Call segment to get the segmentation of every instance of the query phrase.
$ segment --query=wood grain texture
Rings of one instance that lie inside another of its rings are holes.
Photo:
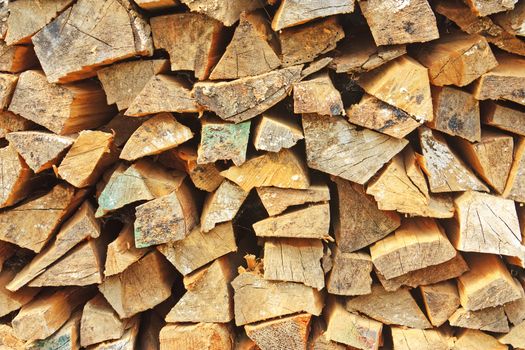
[[[362,252],[357,252],[349,253],[341,251],[338,247],[334,247],[332,254],[332,268],[326,282],[328,292],[331,294],[348,296],[368,294],[372,292],[371,286],[372,282],[371,274],[373,266],[371,258],[369,254]]]
[[[208,232],[214,228],[217,224],[233,220],[247,197],[249,193],[244,191],[244,190],[229,180],[224,180],[222,184],[218,187],[216,191],[207,195],[204,202],[200,218],[201,232]]]
[[[227,123],[221,120],[201,119],[201,138],[197,153],[197,163],[200,164],[214,163],[218,160],[232,160],[236,166],[242,165],[246,160],[246,156],[250,133],[251,121],[235,124],[231,123]]]

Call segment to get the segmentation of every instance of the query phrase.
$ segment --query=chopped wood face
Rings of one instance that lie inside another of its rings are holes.
[[[501,343],[494,337],[481,331],[476,330],[466,329],[458,337],[454,344],[455,349],[473,349],[478,348],[481,350],[506,350],[509,348]]]
[[[449,338],[439,330],[433,330],[409,329],[398,327],[392,327],[392,334],[393,344],[396,350],[398,349],[403,350],[409,350],[415,346],[419,349],[427,349],[444,350],[449,349]]]
[[[458,308],[460,304],[457,288],[455,283],[451,281],[445,281],[436,284],[432,284],[424,286],[420,286],[420,290],[428,317],[433,326],[438,327],[445,323],[449,318]]]
[[[189,7],[192,12],[198,12],[222,22],[226,26],[231,26],[237,22],[241,16],[243,11],[250,12],[264,6],[264,3],[257,0],[185,0],[181,0],[181,2]]]
[[[261,350],[269,350],[278,348],[297,349],[306,349],[309,332],[309,327],[312,315],[308,314],[299,314],[299,315],[282,318],[278,320],[273,320],[253,325],[245,325],[246,333],[257,345]]]
[[[0,40],[0,71],[14,73],[18,73],[34,67],[38,65],[38,60],[35,54],[33,47],[29,46],[25,46],[19,45],[8,46],[3,40]]]
[[[120,320],[117,314],[106,300],[101,294],[97,294],[97,296],[87,302],[83,308],[80,331],[80,343],[83,347],[109,340],[118,339],[123,335],[125,328],[125,320]]]
[[[254,147],[258,150],[277,152],[284,148],[292,148],[299,140],[304,139],[303,132],[296,119],[290,117],[284,113],[269,111],[262,114],[256,125],[253,141]]]
[[[275,187],[260,187],[256,188],[257,193],[263,205],[270,216],[274,216],[280,214],[285,211],[288,207],[308,203],[325,202],[330,200],[330,193],[327,185],[314,183],[307,189],[303,190],[279,188]]]
[[[26,287],[14,292],[7,289],[6,286],[16,277],[17,271],[12,269],[3,269],[0,273],[0,317],[4,317],[10,313],[19,309],[24,305],[31,301],[40,290],[40,288],[32,288]]]
[[[504,12],[497,13],[494,17],[494,21],[503,28],[509,33],[515,35],[521,36],[525,36],[525,5],[521,2],[517,2],[514,7],[514,9]]]
[[[523,339],[523,332],[525,329],[525,322],[523,322],[518,325],[514,327],[510,330],[508,334],[501,336],[498,340],[500,343],[507,344],[511,345],[516,348],[521,348],[525,347],[525,342]]]
[[[233,350],[234,336],[233,332],[229,324],[219,323],[198,323],[194,324],[168,324],[162,328],[159,335],[160,343],[160,350],[179,349],[190,349],[229,350]]]
[[[520,138],[517,143],[514,152],[514,159],[510,170],[505,188],[503,193],[504,197],[520,202],[525,202],[525,184],[523,180],[523,175],[525,172],[525,164],[524,160],[525,144],[525,138]]]
[[[202,164],[213,163],[218,160],[232,160],[235,165],[239,166],[246,161],[246,155],[250,131],[251,121],[236,124],[210,121],[202,121],[201,141],[199,145],[197,163]]]
[[[105,264],[104,276],[110,276],[115,275],[124,271],[128,267],[144,256],[148,251],[148,249],[136,248],[134,242],[133,228],[132,225],[126,225],[121,231],[116,239],[108,245]]]
[[[482,116],[482,122],[487,125],[511,132],[525,137],[525,112],[521,111],[518,109],[509,108],[493,102],[489,102],[486,107]]]
[[[490,0],[486,1],[474,0],[467,0],[466,2],[473,11],[475,13],[479,16],[485,16],[496,13],[501,12],[508,11],[513,9],[518,0]]]
[[[329,294],[352,296],[353,295],[362,295],[372,293],[371,287],[372,283],[371,273],[373,266],[370,255],[362,252],[358,252],[352,253],[342,252],[339,248],[335,248],[332,254],[333,265],[329,276],[326,283]]]
[[[310,113],[322,115],[338,115],[345,114],[344,108],[340,93],[333,85],[330,77],[326,74],[307,80],[296,83],[293,84],[294,110],[294,113],[298,114],[305,113]]]
[[[450,316],[449,321],[451,325],[465,328],[482,330],[484,331],[504,333],[508,332],[509,330],[508,322],[502,307],[491,307],[476,311],[469,311],[463,308],[459,308],[455,313]]]

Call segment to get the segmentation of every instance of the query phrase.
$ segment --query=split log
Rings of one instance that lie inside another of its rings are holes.
[[[250,119],[264,112],[285,98],[293,83],[298,82],[301,78],[302,65],[299,65],[273,71],[252,77],[248,77],[226,82],[199,82],[194,85],[193,91],[196,101],[205,109],[215,112],[220,118],[237,123]],[[236,103],[232,105],[231,100],[235,99]]]
[[[38,173],[50,168],[58,163],[75,140],[73,137],[56,135],[52,133],[37,131],[19,131],[6,134],[6,138],[16,151],[24,160],[29,167],[36,173]]]
[[[448,231],[451,241],[458,250],[464,251],[486,253],[499,254],[521,258],[525,258],[525,246],[522,245],[522,238],[517,214],[514,201],[495,196],[472,191],[468,191],[457,197],[455,200],[457,223],[453,224]]]
[[[308,348],[310,350],[346,350],[347,346],[330,340],[327,336],[326,331],[326,326],[322,320],[318,319],[313,321],[311,327],[309,343]]]
[[[149,309],[159,304],[168,298],[171,294],[171,288],[175,278],[172,269],[169,264],[160,253],[154,251],[144,256],[143,258],[126,269],[121,274],[107,277],[98,287],[100,291],[109,303],[118,314],[120,318],[125,318],[130,317],[138,313]]]
[[[469,254],[466,258],[471,270],[458,277],[458,287],[461,305],[467,310],[471,311],[475,311],[491,307],[495,307],[519,299],[523,296],[523,289],[515,279],[513,279],[507,268],[500,258],[495,255],[487,254]]]
[[[482,75],[476,82],[473,88],[474,97],[479,100],[485,100],[489,99],[496,100],[506,100],[518,103],[525,106],[525,58],[522,58],[507,54],[502,54],[497,56],[498,66],[490,71]]]
[[[389,279],[403,275],[409,272],[421,269],[430,266],[440,264],[454,258],[456,251],[447,238],[443,230],[433,219],[421,218],[414,218],[404,221],[394,234],[387,237],[377,242],[370,247],[370,251],[373,264],[385,278]]]
[[[188,84],[179,77],[160,74],[151,77],[137,96],[133,99],[125,113],[126,116],[138,117],[153,114],[165,112],[190,113],[199,112],[199,107],[196,103],[194,98],[191,96],[191,92],[188,88]]]
[[[119,158],[129,161],[133,161],[139,158],[158,154],[168,149],[174,148],[192,138],[193,134],[189,128],[181,124],[169,113],[161,113],[144,122],[130,137],[124,146]]]
[[[212,261],[224,255],[237,250],[232,222],[216,225],[210,232],[203,233],[198,226],[193,229],[188,236],[181,240],[158,246],[157,249],[176,267],[179,272],[185,276]]]
[[[6,134],[10,132],[23,131],[36,127],[36,124],[31,121],[9,111],[0,110],[0,136],[4,138]]]
[[[17,338],[28,341],[46,339],[54,333],[66,323],[75,308],[79,305],[84,303],[90,296],[92,290],[79,287],[67,287],[54,292],[49,291],[45,294],[40,296],[24,306],[13,320],[12,323]]]
[[[416,270],[400,276],[390,279],[385,278],[376,269],[376,274],[384,288],[388,291],[394,291],[404,285],[415,288],[421,285],[427,285],[444,281],[449,279],[456,278],[470,269],[461,255],[458,252],[454,258],[443,263]]]
[[[117,314],[101,294],[98,294],[86,303],[83,308],[80,331],[80,343],[82,347],[86,347],[90,345],[113,339],[120,339],[124,333],[127,324],[127,320],[120,320]]]
[[[91,350],[132,350],[136,349],[136,345],[138,342],[139,334],[139,328],[140,324],[136,318],[132,323],[132,324],[124,333],[121,338],[116,340],[100,343],[89,348]]]
[[[107,246],[107,251],[104,274],[106,276],[112,276],[123,272],[127,268],[142,258],[148,251],[148,249],[140,248],[136,248],[134,242],[133,226],[127,223],[120,232],[117,238]]]
[[[302,119],[306,144],[306,154],[308,167],[318,170],[361,184],[366,182],[388,161],[405,147],[407,141],[403,139],[397,139],[366,129],[360,130],[340,117],[303,114]]]
[[[90,186],[96,182],[105,169],[115,161],[118,155],[116,154],[113,143],[113,135],[99,131],[83,130],[79,135],[65,156],[57,170],[58,176],[78,188]]]
[[[58,184],[45,194],[33,199],[27,201],[7,211],[0,212],[0,239],[34,251],[39,252],[54,233],[63,219],[69,215],[77,206],[85,194],[84,191],[75,191],[73,188],[63,184]]]
[[[298,315],[290,316],[275,320],[266,321],[256,324],[245,326],[246,333],[257,345],[261,350],[284,349],[306,349],[310,329],[309,328],[312,315],[303,313]]]
[[[204,202],[200,220],[201,230],[203,232],[208,232],[214,228],[217,224],[233,220],[249,193],[242,190],[240,187],[228,180],[224,180],[223,182],[215,192],[208,194]]]
[[[31,43],[31,37],[51,21],[61,12],[69,6],[74,1],[70,0],[49,1],[45,0],[40,2],[37,7],[31,0],[24,0],[17,2],[10,3],[8,7],[10,13],[7,19],[7,32],[5,36],[6,45],[23,44],[27,44]]]
[[[506,31],[501,27],[493,22],[490,17],[477,17],[463,1],[457,0],[441,0],[436,3],[434,8],[436,12],[446,17],[458,25],[461,30],[469,34],[478,34],[484,36],[488,42],[493,44],[502,49],[509,52],[524,55],[525,53],[525,45],[522,41]]]
[[[427,174],[429,182],[430,190],[435,193],[474,190],[475,191],[483,191],[488,192],[488,188],[478,179],[462,160],[449,146],[443,135],[426,127],[419,127],[419,137],[423,155],[418,157],[418,161],[423,171]]]
[[[1,191],[0,198],[0,208],[11,206],[19,202],[27,196],[31,192],[34,181],[34,174],[22,157],[17,152],[16,148],[8,144],[8,146],[0,149],[0,187]]]
[[[329,52],[336,48],[337,42],[343,39],[345,35],[343,28],[339,23],[337,17],[330,17],[325,19],[305,25],[281,30],[278,37],[280,45],[282,63],[284,67],[291,66],[297,64],[310,62],[320,55]],[[284,2],[291,2],[288,0]]]
[[[523,322],[518,325],[514,327],[506,334],[500,337],[498,340],[500,343],[512,345],[512,347],[517,348],[525,348],[525,340],[523,336],[525,329],[525,322]]]
[[[370,255],[366,253],[362,252],[347,253],[342,251],[336,246],[332,253],[332,268],[326,282],[328,293],[338,295],[344,295],[348,296],[357,295],[364,295],[372,292],[371,286],[372,282],[371,273],[373,266]]]
[[[428,69],[413,59],[405,55],[389,62],[372,71],[364,73],[360,77],[358,83],[367,93],[387,103],[404,111],[420,122],[433,120],[433,111]],[[373,1],[377,0],[368,0],[368,2]]]
[[[294,113],[298,114],[305,113],[310,113],[322,115],[344,115],[345,112],[340,93],[333,85],[328,73],[324,73],[316,76],[309,80],[306,80],[299,82],[293,84]]]
[[[34,67],[38,65],[38,60],[35,54],[34,48],[30,46],[26,46],[18,45],[9,46],[2,40],[0,40],[0,71],[13,73],[17,73],[25,71]]]
[[[16,87],[18,79],[18,75],[4,73],[0,73],[0,109],[4,110],[8,108],[12,98],[12,96]]]
[[[525,320],[525,295],[519,299],[505,304],[504,309],[506,315],[511,324],[516,325],[520,324],[521,322]]]
[[[330,194],[328,186],[326,184],[319,182],[315,182],[307,189],[303,190],[272,187],[260,187],[256,188],[257,193],[264,207],[270,216],[274,216],[282,213],[289,207],[308,203],[327,202],[330,200]]]
[[[237,326],[287,315],[299,312],[306,312],[317,316],[321,314],[323,303],[322,295],[315,289],[311,288],[299,283],[287,282],[279,282],[267,281],[261,276],[254,272],[243,272],[233,280],[232,285],[234,289],[234,300],[235,322]],[[254,300],[272,300],[272,303],[254,303]]]
[[[141,8],[147,11],[156,11],[170,9],[177,6],[179,4],[178,0],[135,0],[135,3]]]
[[[308,169],[299,155],[293,151],[288,149],[283,149],[277,153],[266,153],[260,156],[250,159],[240,166],[233,166],[226,170],[221,172],[221,175],[240,186],[244,191],[248,192],[255,187],[273,186],[281,188],[306,189],[310,186],[310,181]]]
[[[6,286],[15,278],[17,271],[9,268],[10,269],[3,269],[0,273],[0,317],[4,317],[10,313],[19,309],[23,306],[31,301],[40,290],[40,288],[33,288],[25,287],[17,291],[13,292],[7,289]]]
[[[198,222],[198,213],[194,196],[193,191],[186,180],[181,186],[172,193],[162,196],[138,206],[135,208],[136,216],[134,231],[135,241],[135,247],[140,248],[180,240],[187,236],[193,228]]]
[[[339,14],[350,13],[354,11],[354,0],[330,0],[326,2],[315,0],[300,1],[296,0],[283,0],[277,10],[272,22],[272,27],[274,31],[279,31],[284,28],[295,26],[307,22],[311,21],[317,18],[331,16]]]
[[[256,126],[254,132],[253,141],[254,147],[258,150],[273,152],[278,152],[284,148],[292,148],[299,140],[304,139],[303,132],[296,119],[291,117],[285,112],[273,109],[262,113],[261,118],[256,122]]]
[[[508,1],[502,0],[491,0],[485,1],[467,0],[466,2],[474,13],[479,17],[482,17],[501,12],[512,10],[517,2],[517,0],[512,0]]]
[[[393,137],[401,139],[420,126],[420,123],[414,119],[407,113],[382,101],[371,95],[365,93],[359,103],[352,105],[345,110],[350,123],[365,127]]]
[[[102,126],[97,129],[107,133],[114,133],[114,144],[118,147],[122,147],[133,133],[142,123],[146,121],[150,117],[143,117],[129,118],[120,112],[112,118],[109,122]]]
[[[242,165],[246,160],[246,155],[250,132],[251,121],[249,121],[237,124],[227,123],[221,120],[205,119],[201,119],[201,138],[197,153],[198,153],[197,163],[201,164],[212,163],[218,160],[232,160],[236,166]]]
[[[342,43],[335,53],[334,60],[330,63],[330,67],[338,73],[362,73],[376,68],[396,58],[406,54],[406,45],[392,45],[376,46],[371,35],[363,33],[359,37],[348,43]]]
[[[512,136],[487,130],[482,130],[481,137],[479,142],[472,143],[465,140],[455,140],[460,144],[458,148],[469,164],[483,180],[499,194],[503,193],[509,175],[513,160],[513,140]]]
[[[351,252],[365,247],[381,239],[400,226],[400,218],[395,212],[383,211],[379,210],[376,203],[371,196],[366,195],[363,187],[340,178],[333,176],[332,181],[337,185],[337,205],[338,215],[335,215],[334,230],[336,241],[339,248],[344,252]]]
[[[494,22],[501,26],[505,31],[513,35],[521,36],[525,36],[525,5],[521,2],[517,2],[514,7],[514,9],[505,12],[501,12],[497,14],[493,17]]]
[[[424,329],[433,327],[419,307],[407,288],[401,288],[396,291],[392,292],[385,291],[381,285],[373,284],[371,294],[363,295],[348,299],[345,304],[345,308],[350,312],[358,312],[379,321],[384,324],[406,326],[411,328]]]
[[[220,22],[212,18],[196,13],[179,13],[175,14],[154,17],[150,19],[152,33],[154,45],[156,49],[163,49],[168,52],[170,59],[172,71],[185,70],[194,71],[195,77],[200,80],[205,80],[218,59],[221,36],[223,27]]]
[[[476,349],[483,350],[508,350],[508,347],[500,343],[497,339],[492,336],[481,331],[476,330],[466,329],[457,335],[457,339],[454,343],[452,350],[472,350]]]
[[[0,324],[0,345],[6,349],[4,350],[8,350],[25,349],[25,342],[17,338],[12,327],[6,324]]]
[[[443,37],[422,47],[417,53],[416,57],[429,71],[430,80],[433,85],[440,86],[448,85],[465,86],[469,84],[498,65],[498,62],[494,56],[487,41],[483,36],[476,34],[469,35],[462,32],[457,32]]]
[[[307,207],[264,219],[253,224],[253,228],[257,237],[277,237],[300,238],[308,238],[332,240],[329,234],[330,218],[330,209],[328,204],[315,204]]]
[[[368,350],[377,350],[381,344],[382,323],[357,314],[348,312],[343,305],[334,299],[332,299],[327,306],[324,313],[323,312],[327,324],[326,337],[331,340],[340,343],[359,349]]]
[[[505,333],[509,331],[508,322],[502,307],[490,307],[492,308],[487,308],[476,311],[469,311],[463,308],[459,308],[454,314],[450,316],[449,321],[450,325],[464,328],[488,331],[493,332]]]
[[[241,13],[240,17],[240,21],[235,31],[232,39],[221,58],[213,69],[210,75],[210,79],[235,79],[262,74],[270,71],[279,67],[281,62],[276,53],[278,46],[275,38],[268,22],[263,14],[259,12],[253,12],[251,13]]]
[[[226,26],[231,26],[239,20],[243,11],[248,13],[264,6],[264,2],[256,0],[227,0],[223,1],[213,0],[181,0],[181,2],[187,5],[192,12],[197,12],[202,13],[221,22]]]
[[[26,349],[31,350],[48,350],[64,348],[65,349],[80,350],[79,340],[80,340],[79,328],[81,316],[81,313],[78,309],[59,330],[49,337],[43,340],[38,340],[26,346]]]
[[[492,102],[492,101],[484,105],[484,108],[482,116],[482,122],[487,125],[511,132],[525,137],[525,112],[518,109],[515,109]]]
[[[273,238],[265,241],[264,246],[264,279],[269,280],[299,282],[311,287],[321,290],[325,287],[324,274],[320,261],[323,256],[323,245],[321,241],[312,239],[282,238]]]
[[[366,1],[359,1],[359,5],[363,14],[367,21],[375,41],[376,45],[388,45],[430,41],[439,38],[439,34],[435,16],[427,0],[413,0],[409,2],[400,2],[393,0],[368,0]],[[397,19],[392,20],[393,16]]]
[[[131,1],[127,0],[108,3],[91,0],[80,0],[67,9],[54,20],[33,36],[32,40],[36,53],[49,81],[53,83],[58,82],[62,83],[82,79],[96,75],[96,68],[120,60],[138,55],[147,56],[152,54],[153,50],[148,22],[133,8]],[[86,13],[90,13],[90,21],[86,20]],[[106,16],[109,12],[110,16]]]
[[[458,292],[456,285],[453,281],[445,281],[438,283],[424,286],[420,286],[420,290],[428,317],[433,326],[439,327],[446,322],[449,318],[458,308],[460,304]]]
[[[234,314],[233,309],[233,291],[230,283],[235,276],[235,267],[229,258],[226,256],[216,260],[210,265],[185,276],[183,282],[187,291],[165,317],[167,322],[195,322],[224,323],[230,322],[233,318]]]
[[[411,329],[407,329],[399,327],[391,327],[392,336],[394,349],[398,350],[409,350],[414,348],[421,349],[446,350],[450,349],[448,336],[447,338],[440,330],[430,329],[432,330]]]
[[[437,87],[432,90],[432,96],[434,103],[434,119],[428,123],[429,127],[443,132],[453,136],[458,136],[473,142],[480,141],[481,135],[480,116],[479,103],[471,94],[455,88],[449,87]]]
[[[45,75],[40,71],[25,71],[19,76],[18,83],[13,95],[9,108],[10,111],[43,126],[57,134],[64,135],[74,133],[86,129],[95,128],[101,125],[116,113],[114,108],[107,105],[104,93],[99,84],[92,81],[61,85],[48,83]]]
[[[169,70],[169,61],[165,59],[155,59],[153,60],[141,60],[119,63],[110,66],[97,71],[97,75],[102,85],[105,92],[108,105],[116,103],[117,107],[121,111],[128,108],[136,97],[143,89],[153,76]]]
[[[524,160],[525,148],[525,138],[520,137],[517,143],[514,148],[514,158],[507,180],[505,188],[503,192],[503,197],[511,199],[520,202],[525,202],[525,184],[523,175],[522,175],[525,171],[525,164]]]
[[[93,209],[88,202],[84,202],[78,210],[63,224],[54,240],[48,245],[9,282],[7,289],[15,292],[41,274],[56,261],[66,254],[69,250],[82,241],[89,238],[98,238],[101,233],[99,224],[94,217]]]
[[[428,189],[425,178],[419,166],[416,161],[415,154],[411,148],[407,148],[405,152],[394,157],[381,174],[373,179],[369,184],[366,190],[367,194],[373,195],[377,203],[378,208],[382,210],[395,210],[402,213],[418,216],[441,218],[451,218],[454,214],[454,208],[452,198],[447,196],[430,195]]]
[[[233,330],[228,324],[214,323],[198,323],[194,324],[169,324],[163,327],[160,332],[160,350],[178,349],[183,350],[199,349],[220,350],[233,350],[234,336]]]

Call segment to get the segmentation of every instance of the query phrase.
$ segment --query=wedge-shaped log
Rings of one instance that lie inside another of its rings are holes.
[[[342,251],[336,246],[332,251],[332,268],[326,283],[328,292],[331,294],[348,296],[369,294],[373,291],[371,290],[372,281],[371,274],[373,266],[370,255],[366,253],[362,252],[347,253]]]
[[[231,321],[234,317],[233,304],[233,290],[230,283],[235,276],[235,266],[228,256],[219,258],[209,265],[184,277],[184,284],[187,291],[165,317],[167,322],[193,322],[226,323]]]
[[[412,328],[425,329],[432,327],[425,315],[421,310],[407,288],[401,288],[396,291],[392,292],[385,291],[380,284],[373,285],[371,294],[363,295],[348,299],[344,307],[351,312],[359,312],[385,324],[391,324],[405,326]]]
[[[215,112],[220,118],[237,123],[250,119],[264,112],[285,98],[291,88],[292,84],[300,80],[301,76],[302,65],[299,65],[273,71],[252,77],[248,77],[226,82],[199,82],[194,85],[193,91],[196,101],[205,109]],[[236,103],[231,103],[234,98]]]
[[[354,0],[330,0],[326,2],[315,0],[300,1],[298,0],[283,0],[277,10],[272,22],[272,27],[274,31],[278,31],[284,28],[295,26],[307,22],[311,21],[317,18],[346,13],[350,13],[354,11]]]
[[[269,24],[263,14],[258,12],[240,14],[240,21],[235,31],[232,39],[221,58],[210,74],[210,79],[235,79],[262,74],[270,71],[279,67],[281,62],[276,53],[277,49],[277,44]]]
[[[466,2],[475,14],[480,17],[487,16],[496,13],[508,11],[514,9],[515,4],[519,1],[515,0],[506,1],[502,0],[489,0],[485,1],[467,0]]]
[[[260,187],[256,188],[257,193],[263,205],[270,216],[274,216],[283,213],[289,206],[299,205],[308,203],[325,202],[330,201],[330,194],[328,186],[326,184],[319,182],[315,182],[307,189],[303,190],[272,187]]]
[[[201,80],[205,80],[218,59],[222,28],[222,24],[218,21],[212,18],[196,13],[180,13],[154,17],[150,19],[153,41],[156,49],[165,49],[168,53],[170,57],[171,67],[171,71],[186,70],[194,71],[195,77]]]
[[[311,62],[318,56],[331,51],[336,48],[337,42],[344,38],[345,34],[343,29],[336,17],[329,17],[329,18],[297,27],[285,29],[279,32],[279,40],[281,51],[281,57],[283,66],[290,66],[296,64]]]
[[[456,285],[453,281],[444,281],[439,283],[422,286],[420,286],[420,290],[428,317],[433,326],[439,327],[448,320],[451,315],[457,310],[460,304],[458,292]]]
[[[4,41],[0,39],[0,71],[14,73],[18,73],[34,67],[38,65],[38,60],[35,54],[33,47],[29,46],[18,45],[8,46]]]
[[[9,210],[0,212],[0,239],[34,251],[38,253],[55,232],[61,222],[77,207],[86,192],[82,191],[76,192],[73,187],[63,184],[58,184],[48,192],[36,198],[31,199]]]
[[[310,323],[312,315],[304,313],[286,317],[275,320],[265,321],[255,324],[246,325],[245,328],[246,333],[255,343],[262,350],[268,350],[280,348],[287,349],[306,349],[307,345],[310,328]]]
[[[403,139],[396,139],[389,136],[366,129],[360,130],[340,117],[314,115],[305,113],[302,118],[305,137],[307,162],[309,167],[318,170],[361,184],[365,183],[388,161],[405,147],[407,141]]]
[[[195,324],[168,324],[161,329],[159,337],[160,343],[160,350],[178,349],[182,350],[201,349],[215,349],[234,350],[234,341],[235,335],[233,330],[230,325],[222,323],[197,323]]]
[[[465,33],[460,32],[444,36],[434,42],[427,44],[417,53],[416,57],[423,65],[429,69],[430,80],[433,85],[440,86],[449,85],[464,86],[469,84],[485,73],[496,67],[498,63],[495,58],[486,39],[483,36],[475,34],[470,35]]]
[[[222,1],[212,0],[211,2],[208,0],[181,0],[181,2],[187,5],[192,12],[198,12],[222,22],[226,26],[231,26],[237,22],[241,16],[242,12],[249,12],[265,6],[265,4],[255,0],[226,0]]]
[[[32,37],[36,53],[49,81],[62,83],[70,81],[79,80],[96,75],[96,68],[123,59],[139,55],[151,55],[153,51],[152,42],[150,36],[150,28],[146,20],[133,8],[133,4],[128,0],[107,3],[94,0],[82,0],[77,2],[62,13],[53,21]],[[86,13],[90,13],[89,20],[86,20]],[[109,12],[112,16],[106,16]]]
[[[345,114],[343,103],[339,91],[334,87],[330,78],[327,73],[325,73],[312,78],[312,79],[299,82],[293,84],[294,109],[294,113],[300,114],[303,113],[310,113],[322,115],[338,115]]]
[[[389,279],[403,275],[409,272],[421,269],[430,266],[440,264],[454,258],[456,251],[447,238],[443,230],[433,219],[421,218],[413,218],[405,220],[395,233],[377,242],[370,247],[371,257],[375,266],[385,278]]]
[[[277,153],[266,153],[260,156],[250,159],[240,166],[233,166],[226,170],[221,172],[221,175],[240,186],[244,191],[248,192],[255,187],[273,186],[281,188],[304,189],[308,188],[310,184],[309,172],[307,166],[299,155],[293,151],[288,149],[284,149]]]
[[[60,85],[49,83],[42,71],[31,70],[23,72],[20,76],[9,107],[10,111],[43,126],[57,134],[64,135],[74,133],[86,129],[95,128],[101,125],[116,113],[114,106],[107,106],[104,92],[98,83],[91,81]]]
[[[0,108],[4,110],[7,109],[11,101],[12,97],[18,81],[18,75],[5,73],[0,73]]]
[[[171,294],[171,288],[175,278],[173,271],[169,264],[159,252],[153,251],[145,256],[118,275],[111,276],[106,278],[103,283],[98,286],[99,290],[117,313],[121,319],[133,316],[138,313],[152,308],[167,299]]]
[[[521,36],[525,36],[525,5],[521,2],[517,2],[514,7],[514,9],[496,14],[492,19],[507,32],[511,34]]]
[[[9,111],[4,110],[0,110],[0,136],[4,137],[8,133],[18,131],[25,131],[35,127],[37,125],[31,121]]]
[[[511,108],[495,103],[491,101],[484,105],[484,108],[482,116],[482,122],[486,125],[492,126],[504,130],[523,136],[525,136],[525,112],[522,110]]]
[[[169,70],[169,61],[165,59],[156,59],[152,60],[139,60],[115,64],[97,71],[97,75],[104,89],[108,104],[116,103],[118,109],[121,110],[127,109],[136,97],[143,89],[153,76],[162,72]]]
[[[124,333],[120,339],[109,341],[104,342],[94,345],[89,348],[91,350],[133,350],[136,348],[136,344],[138,344],[139,333],[140,323],[138,319],[133,319],[128,329],[124,331]]]
[[[525,329],[525,321],[514,327],[506,334],[500,337],[498,340],[500,343],[512,345],[515,348],[524,348],[525,346],[525,340],[523,336]]]
[[[201,230],[204,232],[208,232],[214,228],[217,224],[233,220],[248,195],[244,190],[235,184],[228,180],[224,180],[215,192],[208,194],[205,200],[202,211],[200,220]]]
[[[180,4],[178,0],[136,0],[135,3],[141,8],[147,11],[157,11],[169,9],[173,8]]]
[[[524,159],[525,151],[525,138],[520,137],[514,148],[514,157],[513,161],[507,180],[503,194],[504,197],[520,202],[525,202],[525,183],[523,174],[525,173],[525,163]]]
[[[42,340],[38,340],[26,346],[26,349],[31,350],[55,349],[66,348],[64,349],[79,350],[80,348],[80,335],[79,328],[82,314],[80,310],[77,310],[61,328],[48,338]]]
[[[15,334],[14,330],[11,325],[5,324],[1,324],[0,327],[0,337],[2,340],[2,345],[8,347],[8,349],[21,349],[25,348],[25,342],[17,338]]]
[[[494,332],[505,333],[509,331],[508,322],[502,307],[492,307],[483,309],[476,311],[469,311],[461,307],[455,313],[450,316],[449,321],[450,325],[458,327]]]
[[[462,191],[472,190],[488,192],[488,188],[482,183],[466,165],[463,161],[449,146],[443,135],[426,127],[419,127],[419,138],[423,155],[418,157],[418,160],[422,169],[428,176],[430,190],[435,193]]]
[[[311,324],[310,328],[311,328],[310,334],[309,345],[312,349],[319,350],[346,350],[347,346],[343,344],[332,341],[327,337],[326,330],[326,326],[322,320],[316,320],[314,319]]]
[[[253,224],[253,228],[257,236],[262,237],[276,237],[299,238],[307,238],[326,239],[331,240],[329,235],[330,217],[330,209],[328,203],[324,204],[318,204],[312,205],[262,220]]]
[[[40,290],[40,288],[34,288],[24,287],[19,290],[14,292],[7,289],[6,286],[16,277],[17,270],[10,268],[3,269],[0,273],[0,317],[4,317],[10,313],[19,309],[26,304],[31,301]]]
[[[67,322],[71,314],[77,306],[82,304],[89,298],[92,293],[91,289],[76,287],[69,287],[54,291],[48,291],[44,294],[40,295],[24,306],[13,320],[12,323],[17,338],[28,341],[46,339],[54,333]]]
[[[395,0],[367,0],[358,2],[363,14],[367,21],[375,41],[376,45],[388,45],[430,41],[439,38],[439,34],[436,22],[436,18],[427,0],[413,0],[409,2],[399,2]]]
[[[330,340],[350,346],[354,348],[366,350],[377,350],[381,344],[382,323],[357,314],[348,312],[339,302],[332,298],[329,302],[323,314],[326,320],[327,328],[325,335]]]
[[[133,226],[130,224],[126,224],[122,229],[116,239],[108,245],[104,273],[105,276],[110,276],[118,274],[122,272],[127,268],[142,258],[148,251],[148,249],[142,248],[136,248],[134,242],[134,235]]]
[[[415,347],[419,349],[424,349],[445,350],[450,349],[448,337],[440,331],[436,329],[425,330],[417,329],[409,329],[398,327],[391,327],[392,335],[393,345],[396,350],[409,350]]]
[[[508,347],[500,343],[497,339],[490,335],[481,331],[476,330],[466,329],[457,335],[457,339],[454,343],[454,350],[472,349],[487,350],[507,350]]]
[[[201,119],[201,138],[198,150],[198,154],[197,163],[201,164],[212,163],[218,160],[232,160],[236,166],[242,165],[246,160],[246,155],[250,132],[251,121],[249,121],[237,124],[227,123],[221,120]]]
[[[181,124],[169,113],[160,113],[143,123],[130,137],[124,146],[120,155],[121,159],[132,161],[147,156],[158,154],[168,149],[176,147],[181,144],[192,138],[193,134],[189,128]]]
[[[291,117],[285,111],[271,110],[262,114],[260,119],[258,120],[254,131],[253,142],[256,149],[259,150],[274,152],[278,152],[284,148],[291,148],[300,140],[304,138],[303,132],[296,119]]]
[[[75,140],[75,138],[70,136],[62,136],[47,132],[35,131],[20,131],[7,134],[6,138],[24,160],[29,167],[36,173],[38,173],[50,168],[58,163]]]
[[[323,303],[322,295],[315,289],[311,288],[299,283],[287,282],[279,282],[267,281],[260,275],[254,272],[243,272],[231,282],[235,292],[234,297],[235,323],[239,326],[254,322],[267,320],[275,317],[284,316],[299,312],[306,312],[317,316],[321,314]],[[253,300],[271,300],[271,303],[254,303]]]
[[[122,147],[137,128],[145,121],[149,119],[149,116],[147,117],[128,118],[127,116],[124,116],[123,112],[120,112],[112,118],[109,122],[98,128],[99,131],[110,132],[114,134],[114,144],[118,147]]]
[[[185,82],[178,77],[161,74],[151,77],[137,96],[133,99],[125,113],[126,116],[138,117],[156,113],[167,112],[187,113],[198,112],[199,108]]]
[[[79,135],[69,150],[58,168],[57,172],[58,176],[78,188],[90,186],[95,183],[106,168],[114,162],[118,156],[113,143],[113,135],[99,131],[83,130]]]
[[[515,279],[513,279],[507,268],[500,258],[495,255],[489,254],[469,254],[466,259],[471,270],[458,277],[458,287],[461,305],[467,310],[471,311],[475,311],[491,307],[496,307],[521,298],[523,293],[523,289]]]
[[[34,174],[25,161],[18,153],[15,147],[9,145],[3,148],[0,148],[0,167],[1,171],[0,186],[1,191],[0,198],[0,208],[2,208],[13,205],[19,202],[23,199],[30,193],[33,186],[33,180]]]

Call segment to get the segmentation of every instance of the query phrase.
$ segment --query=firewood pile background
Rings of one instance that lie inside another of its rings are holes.
[[[337,350],[341,349],[450,350],[525,349],[525,206],[525,0],[17,0],[0,7],[0,349],[181,350]]]

